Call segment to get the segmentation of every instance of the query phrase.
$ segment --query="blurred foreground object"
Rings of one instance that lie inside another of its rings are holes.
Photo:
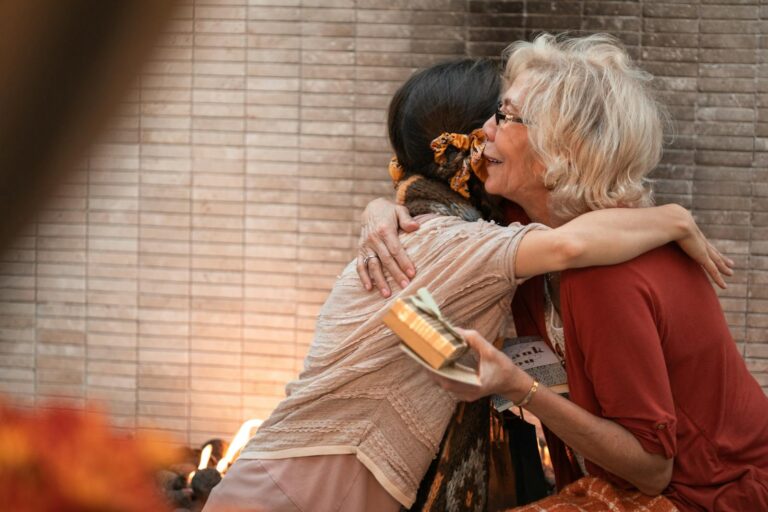
[[[165,439],[145,437],[132,438],[115,434],[108,426],[106,416],[100,413],[54,408],[31,411],[13,408],[0,402],[0,510],[22,512],[137,512],[169,510],[155,483],[155,475],[159,469],[174,462],[175,454]]]
[[[14,235],[40,206],[41,201],[84,150],[132,81],[172,11],[174,0],[70,0],[63,2],[52,0],[7,0],[0,3],[0,219],[0,248],[7,247]]]

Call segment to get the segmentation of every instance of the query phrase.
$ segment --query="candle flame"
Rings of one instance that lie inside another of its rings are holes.
[[[247,443],[251,436],[252,429],[257,428],[261,425],[263,421],[259,419],[250,419],[243,423],[230,444],[225,455],[218,463],[216,468],[222,475],[225,473],[233,459],[238,455],[243,446]]]
[[[213,450],[213,446],[210,442],[203,447],[201,452],[200,459],[197,470],[201,470],[207,468]],[[190,485],[193,478],[197,471],[193,471],[188,474],[187,479],[187,485]]]
[[[203,447],[200,458],[200,461],[197,469],[200,470],[207,468],[209,463],[213,448],[212,444],[208,443]]]

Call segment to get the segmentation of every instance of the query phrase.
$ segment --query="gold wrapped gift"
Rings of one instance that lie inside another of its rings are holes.
[[[458,359],[469,348],[462,338],[442,315],[436,303],[426,288],[420,288],[415,296],[397,299],[383,318],[384,323],[389,327],[401,338],[405,345],[414,352],[433,368],[439,369]]]

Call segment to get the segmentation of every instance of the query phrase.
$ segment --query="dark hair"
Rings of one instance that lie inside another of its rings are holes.
[[[466,155],[452,147],[446,151],[447,161],[444,165],[435,164],[430,142],[443,132],[467,134],[480,127],[495,112],[501,87],[501,80],[497,65],[489,60],[465,58],[442,63],[420,71],[409,78],[397,91],[390,102],[388,116],[388,134],[394,152],[407,177],[416,174],[447,185]],[[474,207],[484,210],[479,203],[485,195],[478,178],[473,175],[470,181],[471,202]],[[464,200],[457,194],[458,200]]]

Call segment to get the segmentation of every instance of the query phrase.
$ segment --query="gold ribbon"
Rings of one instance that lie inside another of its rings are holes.
[[[448,332],[459,340],[463,340],[463,338],[451,325],[444,317],[440,311],[439,307],[427,288],[423,287],[417,291],[417,295],[411,297],[410,299],[413,305],[417,307],[422,312],[427,314],[437,320]]]

